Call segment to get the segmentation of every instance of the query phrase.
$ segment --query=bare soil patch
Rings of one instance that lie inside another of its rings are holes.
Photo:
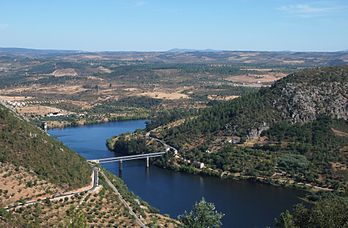
[[[168,100],[188,99],[189,99],[189,96],[185,94],[183,94],[179,92],[168,92],[160,91],[156,91],[154,92],[144,92],[137,95],[140,96],[147,96],[153,98]]]
[[[249,74],[234,76],[232,76],[225,79],[228,81],[229,81],[237,83],[245,83],[250,84],[248,83],[266,84],[270,84],[286,76],[286,74],[284,73],[269,73],[267,74],[261,75]]]
[[[232,100],[237,98],[240,96],[229,96],[213,95],[208,95],[208,99],[210,100],[214,100],[225,101]]]
[[[67,68],[65,69],[58,69],[53,72],[52,71],[52,75],[56,77],[71,76],[78,76],[78,74],[75,69],[71,68]]]
[[[7,101],[23,101],[32,99],[34,97],[26,96],[0,96],[0,100]]]
[[[40,116],[46,115],[50,113],[60,113],[64,115],[66,115],[70,113],[64,110],[53,107],[40,105],[33,105],[31,106],[27,106],[19,108],[17,108],[17,110],[20,114],[27,115],[42,115]]]
[[[333,131],[336,136],[343,137],[348,137],[348,133],[334,129],[335,128],[330,129]]]

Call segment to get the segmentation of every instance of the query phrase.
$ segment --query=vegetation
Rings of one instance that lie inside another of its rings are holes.
[[[337,227],[348,227],[348,212],[347,214],[348,207],[348,203],[347,199],[335,197],[325,199],[318,202],[311,208],[307,208],[300,204],[295,206],[293,212],[286,211],[280,215],[276,222],[277,226],[283,228],[310,228],[314,227],[318,228]]]
[[[302,110],[296,110],[296,107],[290,107],[292,102],[282,94],[288,84],[300,83],[297,86],[305,92],[306,88],[305,85],[317,86],[318,94],[324,82],[329,82],[337,86],[330,91],[332,95],[328,94],[324,97],[325,101],[317,101],[318,113],[325,114],[331,117],[336,115],[321,107],[329,100],[333,102],[336,93],[343,96],[345,88],[348,82],[348,68],[347,66],[332,68],[324,68],[317,70],[307,70],[287,77],[277,82],[270,88],[261,89],[258,93],[253,93],[228,102],[222,102],[204,110],[199,114],[197,118],[192,119],[179,126],[169,129],[166,133],[164,137],[168,142],[181,149],[185,144],[211,134],[214,135],[222,134],[227,135],[234,135],[244,138],[252,136],[253,129],[259,131],[265,128],[271,127],[283,121],[292,121],[292,114],[286,109],[295,109],[294,112],[302,113]],[[315,119],[319,116],[312,116],[306,117],[307,113],[301,114],[307,118]],[[301,119],[297,122],[306,122]]]
[[[221,220],[223,218],[224,214],[221,213],[216,210],[214,204],[205,201],[204,197],[200,202],[196,202],[193,208],[189,213],[185,212],[183,215],[179,216],[179,220],[181,221],[182,225],[182,227],[191,228],[216,228],[221,226],[222,225]]]
[[[149,131],[154,129],[158,127],[183,118],[197,114],[199,112],[195,109],[186,110],[184,109],[169,109],[165,110],[161,110],[152,115],[151,116],[149,120],[146,124],[146,131]]]
[[[75,228],[77,227],[82,228],[86,228],[87,226],[87,220],[83,212],[75,208],[71,207],[66,213],[67,213],[67,219],[66,224],[65,226],[69,228]]]
[[[114,142],[109,141],[108,146],[111,149],[115,151],[130,155],[135,154],[149,153],[150,152],[149,149],[146,144],[146,140],[143,138],[133,139],[135,138],[128,139],[124,136],[121,136],[117,138],[116,142],[112,145],[110,145]]]
[[[41,130],[19,117],[1,105],[0,106],[0,162],[6,162],[11,163],[17,166],[22,166],[30,170],[33,170],[38,176],[60,186],[71,189],[84,186],[90,182],[91,169],[84,159],[74,152],[70,150],[61,143],[55,140],[54,140]]]
[[[270,88],[264,88],[259,91],[228,102],[220,102],[210,107],[187,116],[183,115],[182,121],[172,125],[181,114],[160,114],[149,123],[147,131],[164,124],[168,124],[156,133],[156,137],[163,139],[167,143],[179,149],[180,158],[168,156],[157,160],[157,164],[162,166],[193,173],[201,173],[226,177],[255,179],[267,183],[320,190],[332,190],[342,194],[348,190],[347,152],[348,148],[348,122],[343,119],[337,119],[336,116],[346,116],[344,112],[340,111],[345,100],[331,108],[322,108],[327,102],[333,100],[337,97],[344,96],[348,78],[348,70],[347,66],[307,70],[289,76],[277,82]],[[127,151],[135,149],[146,152],[147,142],[142,138],[127,137],[127,140],[119,140],[119,149]],[[314,103],[315,112],[307,112],[294,105],[293,96],[299,96],[298,100],[307,100],[314,93],[313,102],[304,104],[310,106]],[[206,165],[204,169],[198,169],[191,165],[196,162],[202,162]],[[286,97],[293,91],[292,86],[302,92]]]

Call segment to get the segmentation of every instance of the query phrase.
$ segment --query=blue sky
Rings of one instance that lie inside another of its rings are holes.
[[[140,51],[163,50],[174,48],[207,49],[238,50],[271,50],[280,51],[284,50],[301,51],[332,51],[348,49],[348,0],[189,0],[19,0],[1,0],[0,9],[0,47],[21,47],[47,49],[69,49],[94,51],[111,50],[115,51],[136,50]]]

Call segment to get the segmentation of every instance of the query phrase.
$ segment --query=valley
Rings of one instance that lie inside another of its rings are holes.
[[[0,211],[3,224],[18,226],[28,222],[33,225],[46,226],[82,221],[90,226],[101,225],[140,226],[178,227],[182,220],[173,219],[189,208],[200,197],[206,197],[216,202],[226,199],[231,203],[237,199],[227,195],[217,199],[215,194],[204,192],[205,187],[193,184],[192,188],[201,192],[190,192],[184,207],[172,205],[180,198],[180,190],[164,191],[169,203],[151,196],[150,189],[158,192],[162,190],[139,186],[129,179],[145,175],[140,183],[146,186],[150,184],[161,186],[174,184],[171,174],[187,186],[192,181],[208,182],[206,188],[210,191],[231,189],[237,196],[244,197],[256,189],[266,198],[277,193],[280,198],[286,195],[290,200],[285,203],[273,205],[277,210],[266,209],[262,219],[253,218],[248,226],[259,224],[272,225],[275,217],[303,199],[314,204],[332,194],[343,199],[347,191],[347,150],[348,146],[347,105],[347,66],[333,66],[345,62],[346,53],[230,52],[155,52],[97,53],[63,52],[59,54],[36,50],[16,50],[0,49],[0,87],[1,113],[1,181],[6,184],[1,189],[2,207],[12,209]],[[119,156],[164,151],[166,144],[172,146],[163,157],[151,159],[151,168],[145,172],[138,169],[145,167],[138,162],[130,163],[124,172],[124,182],[111,173],[117,174],[117,166],[103,165],[99,176],[100,187],[90,187],[92,168],[85,159]],[[250,215],[244,212],[238,216],[245,219],[235,221],[232,214],[235,209],[221,203],[216,204],[228,213],[223,221],[226,226],[241,226]],[[85,131],[81,126],[93,130],[80,139],[85,143],[76,145],[73,139],[65,140],[63,132]],[[56,141],[40,129],[43,123],[47,124],[50,132],[62,142]],[[105,129],[101,123],[115,124],[126,128]],[[139,128],[128,127],[129,121],[143,121]],[[159,214],[153,205],[171,216]],[[163,176],[168,181],[159,181],[155,176]],[[245,195],[239,191],[239,186],[249,193]],[[267,202],[255,200],[260,207]],[[239,205],[248,203],[240,200]]]

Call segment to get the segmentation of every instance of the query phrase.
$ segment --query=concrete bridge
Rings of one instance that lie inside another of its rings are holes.
[[[122,172],[122,167],[123,161],[136,160],[142,159],[146,159],[146,167],[148,168],[150,164],[150,158],[159,157],[168,152],[156,152],[154,153],[140,154],[136,155],[122,156],[106,158],[96,159],[89,160],[87,161],[91,163],[102,164],[107,163],[118,162],[119,164],[119,176],[121,176]]]

